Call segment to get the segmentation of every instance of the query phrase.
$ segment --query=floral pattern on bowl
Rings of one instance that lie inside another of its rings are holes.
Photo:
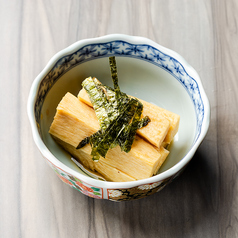
[[[51,168],[52,168],[60,179],[65,183],[69,185],[73,188],[90,197],[101,199],[103,198],[103,188],[93,186],[93,185],[88,184],[81,180],[64,171],[56,166],[52,163],[46,159]]]
[[[108,199],[114,201],[125,201],[139,199],[153,194],[160,191],[161,190],[169,183],[173,180],[172,176],[171,178],[168,178],[165,180],[153,183],[147,184],[142,185],[127,189],[109,189],[107,190],[108,194]]]

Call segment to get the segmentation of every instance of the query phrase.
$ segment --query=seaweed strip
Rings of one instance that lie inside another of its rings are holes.
[[[137,108],[134,114],[132,121],[125,129],[125,136],[124,134],[125,139],[124,143],[121,146],[121,150],[126,152],[128,153],[131,149],[131,147],[135,138],[136,132],[138,128],[138,124],[140,123],[140,120],[143,108],[143,106],[137,99]]]
[[[105,131],[102,138],[96,142],[96,147],[94,143],[92,147],[92,151],[91,155],[96,159],[101,155],[103,157],[105,157],[107,152],[110,148],[115,139],[123,126],[123,125],[127,125],[130,122],[131,118],[132,117],[128,117],[128,111],[133,111],[134,109],[134,105],[135,103],[133,99],[131,99],[127,104],[124,109],[122,113],[117,117]],[[131,114],[132,116],[134,115],[132,114]]]
[[[83,147],[90,142],[90,137],[87,137],[81,141],[76,148],[77,149],[79,149]]]
[[[151,121],[149,117],[147,116],[145,116],[145,117],[141,119],[138,125],[138,129],[139,129],[148,125],[149,122]]]
[[[91,101],[97,117],[99,121],[100,127],[104,129],[110,124],[110,119],[108,116],[107,109],[108,103],[107,98],[102,88],[100,86],[102,85],[94,78],[90,78],[92,77],[85,79],[82,84],[82,85],[87,92]]]

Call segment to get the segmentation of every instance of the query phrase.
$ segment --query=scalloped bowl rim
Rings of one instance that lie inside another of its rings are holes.
[[[184,58],[174,51],[164,47],[147,38],[138,36],[132,36],[121,34],[111,34],[99,37],[80,40],[55,54],[50,60],[38,76],[34,80],[29,93],[27,105],[27,111],[32,131],[34,141],[43,156],[52,163],[66,172],[86,182],[87,183],[106,188],[128,188],[150,183],[161,181],[178,173],[192,158],[207,133],[210,121],[210,105],[199,76],[192,66],[190,66]],[[36,94],[39,88],[41,81],[60,58],[68,54],[75,52],[75,50],[85,45],[93,43],[102,43],[111,40],[125,40],[128,42],[133,43],[148,44],[171,56],[179,61],[184,67],[189,75],[191,75],[198,85],[201,96],[204,106],[204,117],[200,134],[196,141],[185,156],[175,165],[162,173],[149,178],[127,182],[113,182],[96,180],[79,173],[65,165],[60,161],[51,153],[42,140],[39,134],[35,120],[34,106],[36,99]]]

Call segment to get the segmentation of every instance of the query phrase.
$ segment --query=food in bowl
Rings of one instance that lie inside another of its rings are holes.
[[[131,36],[119,34],[115,34],[94,38],[81,40],[55,54],[42,71],[33,82],[29,95],[27,109],[34,141],[36,145],[48,164],[63,182],[87,196],[115,201],[133,200],[145,197],[159,191],[176,178],[182,172],[193,156],[206,134],[209,126],[210,116],[210,106],[199,76],[195,70],[189,65],[185,59],[175,52],[162,46],[155,42],[143,37]],[[50,126],[54,118],[57,106],[67,92],[77,95],[81,87],[82,81],[90,75],[94,76],[99,79],[103,84],[110,85],[111,81],[108,66],[108,57],[115,55],[120,66],[120,87],[123,92],[151,103],[180,115],[179,129],[170,147],[170,152],[166,160],[160,168],[158,174],[149,178],[126,182],[112,182],[96,180],[86,174],[71,160],[72,156],[53,140],[49,133]]]
[[[50,128],[49,132],[55,140],[60,145],[75,158],[91,171],[95,171],[99,173],[108,181],[119,182],[133,181],[147,178],[155,175],[168,156],[169,152],[165,147],[170,144],[178,130],[179,124],[180,116],[145,101],[129,96],[121,92],[118,84],[117,71],[115,57],[109,57],[110,62],[111,74],[114,85],[114,89],[100,83],[96,78],[88,77],[82,83],[83,87],[78,94],[78,98],[68,92],[59,103],[56,114]]]

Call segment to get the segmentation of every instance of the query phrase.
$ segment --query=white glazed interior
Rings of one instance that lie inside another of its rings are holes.
[[[198,74],[186,62],[182,57],[171,51],[145,38],[120,35],[111,35],[79,42],[59,53],[53,58],[42,72],[35,80],[29,96],[28,107],[28,113],[32,128],[34,139],[38,147],[44,156],[54,164],[69,173],[91,184],[102,187],[109,188],[126,188],[162,180],[173,175],[183,168],[190,160],[204,137],[208,129],[210,111],[208,101],[203,89]],[[48,132],[51,123],[55,114],[57,105],[66,92],[70,92],[76,95],[80,89],[82,80],[89,76],[96,77],[105,84],[112,85],[108,60],[108,57],[94,59],[78,65],[68,71],[60,77],[47,94],[42,107],[41,116],[41,123],[40,125],[43,141],[39,135],[35,121],[34,114],[34,109],[35,97],[41,80],[57,61],[61,57],[75,51],[85,44],[107,41],[116,39],[125,40],[134,43],[151,45],[163,52],[175,58],[182,64],[186,71],[198,84],[204,107],[204,115],[203,124],[198,138],[195,142],[195,137],[197,126],[197,120],[194,105],[184,86],[172,75],[164,69],[144,60],[121,56],[116,56],[118,69],[119,83],[122,91],[162,107],[179,114],[181,118],[179,130],[170,149],[171,152],[168,158],[160,170],[158,175],[151,178],[133,182],[117,182],[117,183],[97,181],[82,174],[75,164],[70,160],[70,156],[64,151],[53,141]]]

